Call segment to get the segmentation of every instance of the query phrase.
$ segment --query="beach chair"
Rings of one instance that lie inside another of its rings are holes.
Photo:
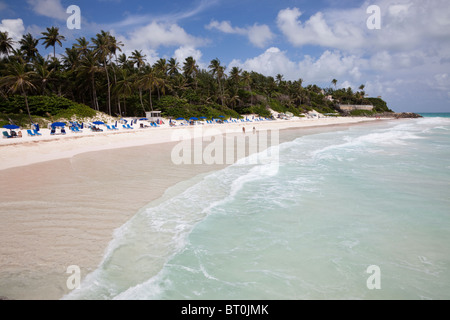
[[[41,136],[43,134],[39,133],[36,129],[33,129],[33,133],[37,136]]]
[[[126,126],[127,129],[133,129],[135,128],[131,127],[128,123]]]
[[[111,128],[114,130],[119,130],[115,125],[111,125]]]
[[[28,136],[37,136],[29,129],[27,130]]]
[[[7,133],[9,132],[3,131],[3,138],[11,138],[13,137],[9,134]]]

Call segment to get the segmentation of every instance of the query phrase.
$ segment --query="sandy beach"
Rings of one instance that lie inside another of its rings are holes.
[[[68,133],[64,136],[51,136],[47,129],[41,130],[41,137],[29,137],[25,134],[20,139],[1,139],[0,144],[0,216],[2,220],[0,227],[0,296],[10,299],[58,299],[70,291],[66,285],[68,265],[80,265],[82,278],[95,269],[101,261],[105,250],[113,235],[114,230],[122,225],[144,206],[154,200],[160,198],[169,187],[198,175],[223,168],[226,164],[202,165],[175,165],[171,158],[171,152],[180,139],[192,139],[197,126],[171,128],[167,125],[157,128],[96,132]],[[228,133],[242,134],[242,127],[246,128],[247,135],[251,133],[254,126],[257,131],[295,129],[302,130],[355,124],[373,121],[367,118],[324,118],[318,119],[283,120],[202,126],[202,133],[214,135]],[[280,134],[280,142],[291,139],[292,134]]]

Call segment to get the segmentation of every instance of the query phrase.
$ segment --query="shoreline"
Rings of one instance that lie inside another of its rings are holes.
[[[358,117],[352,118],[339,117],[337,118],[303,119],[297,120],[280,120],[257,122],[187,126],[169,127],[167,124],[159,128],[138,128],[130,131],[120,130],[116,132],[107,131],[101,132],[88,132],[87,128],[84,133],[69,133],[65,135],[51,136],[49,129],[42,129],[43,136],[37,137],[29,137],[24,134],[22,138],[8,139],[0,139],[0,171],[11,168],[25,166],[37,163],[61,159],[69,158],[82,153],[115,149],[153,144],[173,142],[173,134],[180,130],[187,130],[191,132],[200,127],[205,130],[212,129],[211,131],[219,130],[223,133],[241,132],[242,127],[246,127],[249,133],[254,126],[257,130],[280,130],[292,128],[305,128],[358,123],[375,121],[377,119],[371,118]]]
[[[66,150],[52,150],[62,139],[51,141],[50,146],[37,158],[27,158],[21,162],[9,162],[9,169],[0,170],[1,181],[14,181],[1,186],[0,199],[5,205],[0,214],[4,222],[0,228],[0,238],[3,244],[0,254],[2,264],[0,268],[0,295],[13,299],[58,299],[69,292],[65,286],[68,275],[65,269],[70,265],[80,265],[82,278],[97,268],[112,237],[114,230],[121,226],[147,204],[160,198],[168,188],[196,176],[221,169],[227,165],[187,165],[177,166],[170,162],[170,152],[177,141],[170,141],[171,136],[166,133],[175,128],[157,128],[161,134],[155,135],[150,142],[147,133],[153,131],[144,131],[139,138],[127,143],[122,139],[115,139],[109,144],[104,144],[104,138],[131,137],[127,134],[70,140],[66,138]],[[308,121],[306,126],[299,126],[295,123],[278,121],[278,125],[259,126],[258,130],[279,128],[283,133],[281,140],[290,140],[289,129],[293,129],[291,136],[298,136],[298,130],[307,129],[317,132],[369,122],[354,119],[350,122],[330,121],[326,122]],[[9,151],[36,153],[24,144],[19,147]],[[241,132],[243,125],[238,125],[230,131]],[[85,145],[69,143],[74,141],[90,142]],[[135,159],[142,159],[135,163]]]

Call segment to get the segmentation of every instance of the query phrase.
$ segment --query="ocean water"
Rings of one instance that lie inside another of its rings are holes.
[[[196,177],[169,189],[163,197],[142,209],[128,222],[116,231],[100,266],[83,280],[80,287],[63,299],[245,299],[295,300],[300,299],[450,299],[450,118],[432,117],[422,119],[383,121],[375,124],[355,126],[330,132],[302,136],[279,145],[279,157],[276,162],[265,153],[257,155],[259,163],[240,161],[222,170]],[[371,290],[367,284],[375,274],[367,273],[370,266],[378,266],[377,278],[379,287]]]

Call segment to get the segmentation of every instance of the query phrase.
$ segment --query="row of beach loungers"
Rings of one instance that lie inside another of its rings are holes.
[[[241,120],[235,119],[223,120],[219,119],[211,120],[206,120],[202,122],[206,122],[208,124],[227,123],[243,123],[267,121],[273,120],[274,119],[264,118],[266,119],[260,118],[255,118],[251,120],[247,119],[239,119]],[[195,123],[194,121],[190,121],[184,120],[187,122],[183,122],[179,125],[184,126],[190,125]]]
[[[251,120],[247,119],[238,119],[220,120],[222,119],[205,120],[206,124],[229,123],[240,123],[257,122],[262,121],[273,120],[268,118],[255,118]],[[71,132],[75,133],[79,133],[83,132],[83,126],[76,123],[71,123],[70,128]],[[11,135],[7,131],[3,131],[3,138],[22,138],[21,132],[18,134],[13,131]],[[27,132],[28,136],[32,137],[41,136],[42,134],[35,129],[28,129]],[[118,131],[119,129],[117,125],[112,125],[104,124],[108,131]],[[60,134],[65,136],[66,132],[64,128],[60,128],[60,132],[57,133],[55,128],[52,128],[51,135]],[[161,127],[154,122],[151,122],[150,125],[145,125],[141,123],[139,128]],[[104,131],[96,126],[92,125],[88,127],[91,131],[96,132],[102,132]],[[125,130],[131,130],[136,129],[129,124],[122,124],[122,128]],[[180,126],[186,126],[191,125],[196,123],[193,121],[180,122]]]

